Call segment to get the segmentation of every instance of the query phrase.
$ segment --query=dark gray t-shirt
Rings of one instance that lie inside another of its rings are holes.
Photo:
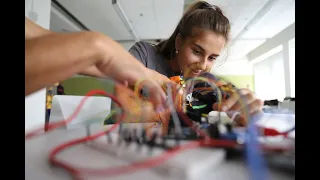
[[[174,76],[174,74],[169,65],[165,59],[161,54],[157,52],[156,46],[151,44],[147,42],[140,41],[136,43],[128,50],[135,57],[148,68],[156,71],[168,77]]]

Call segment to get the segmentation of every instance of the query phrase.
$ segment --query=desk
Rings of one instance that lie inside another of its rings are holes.
[[[69,175],[60,169],[50,166],[47,157],[51,149],[60,144],[74,138],[82,137],[86,135],[84,129],[74,129],[68,130],[58,129],[46,134],[36,137],[25,142],[25,172],[26,180],[34,180],[38,179],[53,180],[68,180],[72,179]],[[78,165],[82,165],[86,168],[89,164],[92,167],[108,167],[120,165],[124,163],[109,156],[105,156],[101,155],[101,152],[94,151],[86,145],[78,145],[70,150],[66,150],[60,155],[58,157],[66,161],[70,161]],[[248,175],[244,161],[240,159],[236,160],[230,161],[224,161],[215,168],[206,177],[198,178],[198,180],[210,180],[214,179],[221,180],[249,180]],[[164,179],[152,171],[145,169],[147,170],[141,170],[134,173],[113,177],[88,178],[91,180],[103,180],[101,179],[124,180],[138,179],[143,180],[145,179],[160,180]],[[272,180],[290,180],[294,179],[294,174],[289,174],[281,171],[271,170]],[[93,159],[99,159],[99,162],[98,162]],[[177,180],[176,178],[171,180]]]

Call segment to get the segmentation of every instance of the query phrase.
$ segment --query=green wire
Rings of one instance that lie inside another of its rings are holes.
[[[205,105],[193,106],[191,107],[194,109],[202,109],[208,106],[206,105],[208,104],[203,104]]]

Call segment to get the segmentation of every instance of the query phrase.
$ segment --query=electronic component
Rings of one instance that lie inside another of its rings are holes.
[[[147,134],[139,124],[133,125],[128,124],[121,127],[120,133],[111,133],[110,136],[100,137],[87,145],[95,150],[105,153],[118,159],[130,163],[138,163],[148,159],[156,158],[160,161],[159,155],[166,159],[162,154],[168,150],[172,150],[177,146],[183,146],[191,142],[178,139],[167,139],[160,136],[155,132],[147,136]],[[184,179],[196,180],[201,175],[208,173],[222,162],[225,157],[225,151],[221,149],[210,149],[197,147],[186,151],[183,151],[176,155],[171,157],[166,161],[150,169],[163,178]],[[110,143],[109,139],[111,137],[113,142],[118,142],[116,143]],[[197,153],[197,157],[193,155]]]
[[[152,105],[142,100],[133,92],[118,84],[115,87],[115,96],[102,91],[98,91],[90,92],[89,95],[100,95],[109,96],[118,106],[121,111],[115,111],[120,113],[116,119],[115,124],[109,128],[99,132],[92,132],[91,127],[97,125],[94,120],[82,123],[88,127],[86,129],[87,133],[85,137],[77,138],[53,148],[49,155],[49,160],[51,164],[61,167],[69,171],[73,176],[77,177],[82,174],[96,176],[103,175],[108,177],[149,168],[147,169],[163,177],[161,179],[172,177],[179,179],[195,179],[216,167],[223,160],[226,150],[234,149],[247,150],[249,169],[251,174],[255,179],[259,178],[259,173],[264,172],[258,146],[261,146],[263,150],[267,149],[270,152],[277,152],[273,149],[283,149],[282,153],[285,151],[283,147],[275,146],[266,148],[259,138],[267,139],[263,136],[270,135],[279,135],[289,139],[289,133],[292,129],[285,132],[273,131],[265,127],[256,127],[256,121],[250,121],[248,127],[237,128],[234,119],[240,112],[232,112],[235,114],[230,118],[226,113],[218,112],[219,108],[214,106],[230,97],[232,93],[236,93],[236,91],[232,91],[232,84],[215,82],[218,88],[211,87],[209,81],[198,85],[194,80],[192,88],[185,84],[186,91],[191,89],[191,98],[185,103],[186,92],[182,92],[179,86],[168,84],[166,90],[168,97],[167,103],[169,111],[164,112],[166,116],[162,119],[160,114],[154,110]],[[70,163],[60,160],[57,157],[62,151],[70,147],[85,143],[90,150],[102,152],[102,156],[108,154],[109,157],[113,157],[116,162],[121,162],[122,167],[109,167],[109,169],[96,170],[83,167],[75,167]],[[78,115],[80,110],[87,98],[86,96],[76,109],[65,122],[57,122],[53,124],[49,124],[49,130],[62,126],[69,123]],[[168,134],[163,133],[163,128],[169,116],[172,118]],[[152,126],[149,127],[136,123],[138,118],[140,122],[151,122]],[[26,139],[37,134],[33,132],[26,135]],[[160,119],[162,127],[156,126]],[[260,131],[266,133],[258,136]],[[101,122],[97,126],[101,128]],[[211,77],[212,82],[216,81]],[[183,112],[186,108],[187,112]],[[257,167],[261,169],[251,168]]]

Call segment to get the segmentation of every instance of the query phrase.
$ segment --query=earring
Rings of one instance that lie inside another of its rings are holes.
[[[179,51],[177,50],[175,52],[177,55]]]

